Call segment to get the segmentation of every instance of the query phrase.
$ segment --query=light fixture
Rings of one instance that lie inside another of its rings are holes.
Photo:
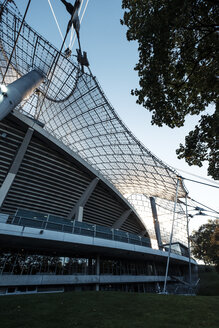
[[[7,93],[8,89],[6,86],[1,84],[0,87],[2,93]]]

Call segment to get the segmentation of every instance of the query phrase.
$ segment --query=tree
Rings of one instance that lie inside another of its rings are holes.
[[[196,258],[200,260],[204,261],[205,264],[215,264],[217,267],[219,264],[219,244],[218,240],[219,224],[219,220],[209,220],[207,224],[204,224],[199,227],[198,231],[194,232],[192,236],[189,238],[191,238],[192,252],[195,257]]]
[[[216,246],[216,259],[214,263],[215,263],[215,266],[218,273],[219,273],[219,224],[217,224],[216,228],[211,238],[211,244]]]
[[[187,115],[197,115],[206,110],[207,105],[213,104],[215,111],[213,115],[202,115],[196,127],[185,139],[185,147],[181,143],[177,153],[179,158],[184,158],[188,164],[202,166],[204,160],[209,162],[208,173],[215,179],[219,179],[219,117],[218,58],[219,42],[218,38],[219,24],[219,0],[212,0],[122,0],[122,7],[125,11],[122,23],[128,27],[127,36],[128,41],[134,40],[138,41],[139,61],[135,67],[139,77],[139,88],[131,91],[132,95],[137,96],[137,103],[142,105],[152,113],[152,123],[161,126],[165,124],[171,128],[183,126]]]

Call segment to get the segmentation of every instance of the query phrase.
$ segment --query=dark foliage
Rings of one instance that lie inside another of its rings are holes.
[[[209,220],[207,224],[205,224],[201,225],[199,229],[195,232],[193,234],[191,237],[192,245],[192,252],[195,257],[200,260],[204,261],[205,264],[215,264],[217,270],[219,262],[219,221],[217,220]]]
[[[185,146],[181,145],[177,152],[180,158],[185,158],[189,165],[195,165],[202,166],[203,161],[209,161],[208,174],[215,179],[219,179],[219,110],[218,83],[218,57],[219,43],[218,39],[219,25],[219,0],[213,0],[138,0],[122,0],[122,6],[125,10],[124,17],[121,23],[127,25],[127,40],[138,40],[139,60],[135,67],[139,77],[139,88],[131,91],[133,95],[137,96],[137,103],[142,105],[148,110],[152,112],[152,123],[161,126],[165,124],[172,128],[183,126],[187,115],[197,115],[204,111],[210,103],[216,107],[214,115],[203,115],[194,131],[190,132],[185,141]]]

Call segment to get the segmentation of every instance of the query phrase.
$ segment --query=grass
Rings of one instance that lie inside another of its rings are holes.
[[[196,328],[219,327],[219,296],[178,296],[113,292],[68,292],[70,293],[43,294],[12,296],[4,296],[0,297],[0,315],[2,328],[66,328],[70,327],[91,328],[130,328],[151,327],[155,328],[159,327],[166,328],[179,327]]]
[[[211,296],[219,296],[219,275],[216,271],[212,269],[210,272],[206,272],[203,270],[199,272],[200,282],[200,287],[198,291],[199,296],[200,295]]]

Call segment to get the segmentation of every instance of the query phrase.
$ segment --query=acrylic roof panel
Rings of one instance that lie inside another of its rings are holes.
[[[29,116],[37,119],[45,124],[44,128],[68,146],[99,171],[125,196],[133,194],[142,194],[173,200],[176,192],[177,173],[161,161],[139,142],[121,120],[107,99],[96,79],[89,70],[84,74],[72,58],[68,59],[61,54],[58,63],[54,65],[58,55],[58,50],[25,23],[22,29],[5,78],[5,83],[8,84],[33,69],[38,69],[44,73],[47,79],[35,94],[21,104],[17,109]],[[1,78],[3,77],[21,24],[21,17],[14,6],[9,6],[10,10],[6,9],[3,13],[0,24],[0,43],[1,51],[0,56]],[[186,192],[184,186],[180,183],[178,197],[184,197]],[[54,74],[51,78],[54,69]]]

